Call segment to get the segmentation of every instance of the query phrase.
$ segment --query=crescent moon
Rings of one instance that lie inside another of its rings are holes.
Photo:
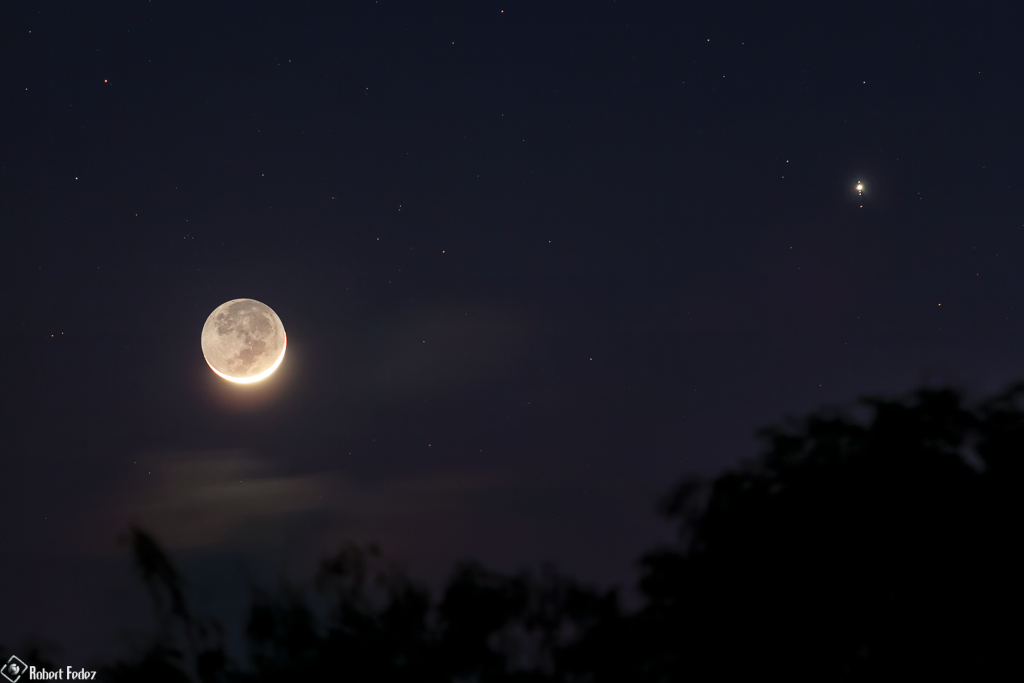
[[[280,317],[267,305],[252,299],[234,299],[217,307],[208,317],[202,331],[201,342],[204,358],[211,370],[220,377],[234,383],[248,384],[260,381],[271,375],[280,365],[286,353],[287,339]]]
[[[225,374],[216,369],[208,360],[206,361],[211,370],[221,377],[232,382],[245,384],[259,381],[267,377],[274,372],[284,359],[287,343],[286,334],[280,355],[270,368],[252,377],[233,377]]]

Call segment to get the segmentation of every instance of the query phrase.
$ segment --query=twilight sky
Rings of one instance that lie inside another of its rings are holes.
[[[504,571],[550,562],[590,582],[630,584],[637,555],[672,535],[653,510],[658,497],[685,473],[713,474],[759,452],[755,429],[823,405],[850,405],[856,397],[951,382],[977,395],[1024,376],[1024,205],[1024,7],[1015,2],[790,3],[256,2],[8,2],[0,7],[0,282],[5,305],[0,420],[0,605],[0,642],[13,645],[29,634],[53,639],[72,655],[114,652],[149,622],[147,605],[117,537],[134,521],[156,533],[187,572],[204,610],[239,616],[246,578],[308,577],[316,559],[347,541],[376,541],[416,576],[438,583],[456,559],[475,558]],[[199,345],[203,323],[215,306],[239,296],[260,300],[275,309],[288,331],[288,356],[272,378],[247,388],[228,384],[208,370]]]

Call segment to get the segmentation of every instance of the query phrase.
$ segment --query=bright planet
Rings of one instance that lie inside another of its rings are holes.
[[[251,383],[264,379],[274,372],[283,360],[286,348],[286,335],[281,319],[270,307],[256,300],[243,298],[231,300],[220,305],[207,318],[201,336],[202,351],[209,366],[219,376],[230,381],[240,383]]]

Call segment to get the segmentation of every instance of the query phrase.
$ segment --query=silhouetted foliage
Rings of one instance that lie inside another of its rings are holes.
[[[838,413],[819,413],[785,427],[764,430],[767,450],[761,458],[702,484],[690,479],[677,486],[662,504],[663,511],[680,522],[680,546],[645,555],[641,585],[648,606],[617,627],[629,653],[631,680],[664,680],[772,673],[807,676],[957,673],[974,676],[1008,667],[1012,651],[1005,628],[1019,604],[1020,561],[1016,558],[1021,519],[1018,489],[1024,432],[1023,387],[1018,386],[973,408],[965,407],[961,396],[952,390],[923,390],[903,400],[866,400],[872,416],[865,424]],[[588,660],[595,680],[617,680],[620,651]]]
[[[425,589],[413,583],[397,568],[385,564],[374,546],[364,549],[352,546],[323,562],[316,579],[317,588],[332,601],[328,620],[320,625],[297,591],[285,589],[275,594],[257,590],[247,630],[252,649],[255,673],[245,680],[275,680],[282,676],[302,676],[314,680],[334,680],[342,671],[347,681],[551,680],[555,672],[556,653],[567,633],[580,632],[599,617],[614,613],[614,594],[599,596],[550,570],[537,579],[529,575],[503,576],[471,563],[459,566],[436,606]]]
[[[287,585],[273,591],[255,588],[246,630],[250,658],[244,667],[233,666],[225,656],[218,624],[195,617],[186,605],[184,581],[154,540],[136,528],[128,535],[136,565],[151,594],[160,626],[158,637],[133,663],[119,663],[103,672],[110,681],[421,681],[588,681],[683,681],[771,674],[823,679],[841,676],[948,675],[993,677],[998,672],[1013,670],[1020,597],[1021,468],[1024,451],[1024,383],[971,407],[953,390],[923,390],[899,400],[865,399],[866,419],[828,410],[763,431],[764,455],[708,480],[686,477],[661,502],[660,511],[679,526],[679,543],[644,555],[640,588],[647,602],[636,614],[622,614],[615,592],[591,590],[552,570],[507,576],[471,563],[459,565],[437,601],[372,547],[349,546],[321,563],[311,594]],[[310,600],[327,601],[328,610],[311,608]]]
[[[216,621],[194,617],[188,608],[185,596],[185,581],[154,538],[141,529],[132,526],[123,540],[129,545],[135,566],[149,592],[158,624],[158,631],[154,640],[145,651],[132,662],[119,662],[101,671],[102,679],[126,683],[146,681],[157,683],[199,680],[203,683],[216,683],[229,680],[223,641],[223,629]]]

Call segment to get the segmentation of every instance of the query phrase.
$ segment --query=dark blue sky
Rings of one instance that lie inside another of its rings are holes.
[[[850,405],[857,396],[950,381],[977,394],[1021,377],[1024,223],[1022,7],[1017,3],[450,3],[181,3],[136,1],[119,3],[11,2],[0,8],[0,276],[6,310],[0,456],[0,601],[5,607],[0,643],[35,633],[59,641],[70,654],[119,648],[118,628],[146,625],[146,607],[116,536],[136,521],[165,541],[211,610],[229,614],[244,596],[243,574],[308,576],[315,559],[346,541],[377,541],[418,576],[437,582],[457,558],[474,557],[503,570],[551,562],[592,582],[629,584],[638,553],[672,537],[653,510],[657,499],[682,474],[713,473],[758,453],[755,429],[824,404]],[[288,330],[288,355],[277,374],[257,387],[226,386],[204,364],[198,337],[208,313],[238,296],[259,299],[276,310]]]

